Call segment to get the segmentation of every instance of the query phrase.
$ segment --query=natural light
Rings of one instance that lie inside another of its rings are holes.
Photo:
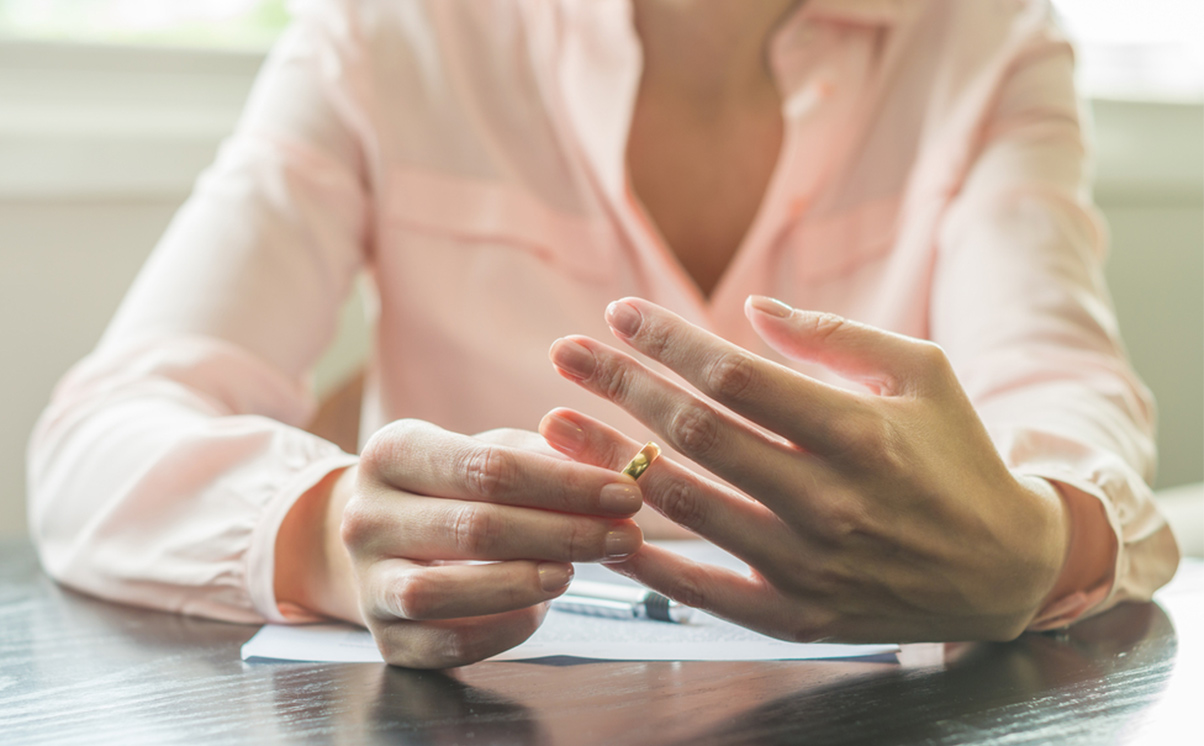
[[[84,41],[166,43],[228,47],[267,47],[287,21],[284,0],[0,0],[0,35]]]
[[[1151,99],[1204,100],[1204,0],[1053,0],[1054,6],[1079,47],[1079,71],[1084,90],[1093,96]],[[286,0],[0,0],[0,37],[69,40],[110,43],[142,43],[231,48],[266,48],[287,22]]]
[[[1053,0],[1068,32],[1079,45],[1079,78],[1084,89],[1092,95],[1118,98],[1204,100],[1204,0]]]

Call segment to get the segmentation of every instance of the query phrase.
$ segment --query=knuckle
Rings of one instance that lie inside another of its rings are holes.
[[[640,345],[644,353],[650,357],[658,360],[662,359],[671,348],[672,338],[672,330],[665,324],[646,320],[640,331]]]
[[[718,358],[710,367],[706,375],[706,384],[710,391],[721,400],[734,401],[742,398],[752,389],[756,375],[756,369],[752,359],[746,355],[737,353],[727,353]]]
[[[372,625],[373,636],[385,662],[392,666],[413,669],[443,669],[472,663],[485,656],[484,638],[475,627],[451,628],[431,625],[427,623],[394,622],[381,625]]]
[[[373,635],[383,659],[388,665],[403,668],[422,668],[421,662],[416,659],[412,650],[389,639],[383,639],[377,628],[373,628]]]
[[[838,545],[842,544],[861,529],[860,517],[857,511],[847,500],[837,499],[829,499],[816,506],[813,518],[817,530],[828,540]],[[829,565],[825,563],[816,569],[816,575],[825,583],[837,583],[840,575]]]
[[[907,446],[907,439],[888,421],[884,421],[878,439],[876,457],[882,469],[889,474],[899,475],[914,472],[915,468],[911,453]]]
[[[516,480],[518,466],[513,454],[500,449],[486,446],[472,449],[463,459],[462,470],[467,487],[475,494],[484,499],[489,500],[495,499],[506,493]]]
[[[437,666],[428,664],[416,656],[413,652],[403,648],[399,648],[391,646],[381,646],[381,651],[384,661],[390,666],[408,669],[423,669],[436,668]]]
[[[476,434],[476,439],[495,445],[506,446],[514,448],[527,448],[536,447],[544,441],[536,434],[530,431],[507,427],[500,427]]]
[[[612,402],[621,403],[627,400],[630,387],[630,374],[628,366],[621,364],[601,364],[596,374],[604,397]]]
[[[858,411],[845,416],[831,423],[828,428],[828,434],[831,442],[843,452],[863,458],[871,458],[875,457],[886,437],[885,425],[883,419],[875,413]]]
[[[608,440],[598,446],[599,459],[598,463],[609,466],[614,469],[619,469],[631,459],[634,453],[638,452],[639,446],[635,446],[615,440]]]
[[[837,575],[821,564],[817,563],[808,567],[808,576],[805,583],[798,584],[804,588],[810,598],[816,599],[829,600],[836,596],[843,587],[841,582]],[[786,580],[795,580],[791,577]]]
[[[907,446],[907,439],[888,416],[874,415],[854,418],[838,427],[835,439],[850,461],[872,466],[878,473],[893,474],[903,474],[914,469]]]
[[[879,417],[863,416],[856,423],[853,435],[859,447],[870,456],[877,458],[881,455],[889,441],[889,433],[885,420]]]
[[[435,656],[438,661],[438,667],[449,667],[461,665],[474,661],[478,656],[473,653],[477,647],[471,635],[464,630],[456,630],[442,637]]]
[[[421,425],[417,420],[403,419],[390,423],[373,434],[365,444],[360,455],[360,464],[361,470],[371,474],[379,474],[389,466],[405,461],[412,451],[415,432]]]
[[[340,537],[344,545],[350,548],[357,548],[366,544],[375,527],[375,522],[370,511],[366,508],[362,499],[352,498],[344,508],[340,524]]]
[[[453,547],[464,556],[471,558],[487,553],[495,544],[502,529],[494,514],[487,506],[476,503],[467,503],[455,509],[451,530],[451,538]]]
[[[537,603],[547,595],[541,587],[537,569],[529,577],[520,582],[506,583],[501,584],[501,595],[503,608],[509,610],[519,609]]]
[[[921,339],[917,344],[915,353],[924,371],[932,373],[941,373],[952,368],[950,362],[944,349],[937,343]]]
[[[429,657],[437,663],[430,667],[447,668],[474,663],[514,645],[530,636],[538,627],[543,617],[539,606],[529,606],[524,609],[524,614],[512,620],[509,629],[499,629],[496,625],[482,624],[472,624],[444,630],[433,642],[433,652]]]
[[[845,334],[851,323],[843,317],[831,313],[823,312],[811,316],[809,320],[811,335],[821,342],[826,341],[836,335]]]
[[[388,665],[409,668],[422,668],[423,666],[410,634],[406,634],[410,628],[405,622],[399,623],[392,620],[383,620],[378,617],[368,617],[366,621],[374,641],[384,660]]]
[[[704,584],[696,573],[683,573],[678,579],[671,596],[675,600],[684,605],[697,609],[710,609],[710,595],[706,592]]]
[[[472,662],[472,646],[463,639],[464,630],[426,628],[423,632],[406,641],[406,644],[390,644],[387,649],[382,649],[383,658],[391,665],[415,669],[440,669],[452,667]]]
[[[860,425],[848,420],[832,423],[827,429],[827,440],[847,459],[859,457],[863,454],[863,445],[865,437],[865,431]]]
[[[698,491],[692,486],[682,481],[674,481],[668,485],[657,501],[657,506],[664,515],[685,528],[695,530],[702,528],[706,522],[705,503],[700,497]]]
[[[430,614],[432,607],[432,602],[438,597],[431,584],[421,573],[408,573],[396,581],[395,586],[390,591],[389,607],[401,618],[416,620],[425,618]]]
[[[381,433],[377,432],[370,437],[361,450],[358,463],[359,473],[365,477],[379,473],[382,462],[381,450],[383,437]]]
[[[705,457],[715,449],[719,440],[719,421],[717,413],[709,407],[699,402],[693,402],[680,408],[670,422],[667,434],[677,450],[696,460],[701,457]]]
[[[856,585],[846,567],[829,559],[816,558],[809,565],[809,577],[807,583],[807,592],[813,597],[830,599],[847,592]]]
[[[539,501],[540,508],[566,513],[580,512],[583,508],[583,501],[580,497],[582,491],[579,478],[573,475],[567,475],[559,478],[559,488],[540,496]]]
[[[566,561],[574,562],[583,561],[589,561],[596,558],[602,554],[598,549],[596,540],[592,533],[583,522],[574,520],[569,522],[563,536],[564,557]]]

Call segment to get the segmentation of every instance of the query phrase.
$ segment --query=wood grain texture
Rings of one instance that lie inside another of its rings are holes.
[[[56,585],[41,572],[27,542],[0,543],[0,740],[7,744],[40,743],[295,743],[512,744],[719,744],[1192,743],[1204,708],[1204,562],[1189,562],[1155,604],[1128,604],[1059,634],[1026,635],[1014,643],[947,646],[942,662],[928,665],[833,661],[754,663],[484,663],[445,673],[407,671],[374,664],[242,663],[237,650],[255,629],[130,608],[95,600]]]

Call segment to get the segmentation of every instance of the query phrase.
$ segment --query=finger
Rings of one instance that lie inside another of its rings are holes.
[[[350,503],[343,516],[343,539],[362,556],[388,556],[427,561],[450,560],[498,560],[527,559],[573,562],[611,561],[630,555],[642,544],[642,533],[632,519],[613,520],[486,503],[406,494],[393,492],[379,499]]]
[[[801,451],[790,444],[773,440],[730,414],[721,411],[661,375],[650,370],[630,356],[586,337],[569,337],[555,341],[551,350],[552,361],[562,375],[623,408],[663,437],[672,448],[751,495],[787,519],[799,516],[800,495],[817,481],[818,472],[826,469],[814,455]]]
[[[788,358],[819,363],[848,379],[856,381],[883,395],[901,395],[943,384],[942,378],[952,370],[941,348],[933,343],[897,334],[826,313],[797,310],[775,299],[753,295],[745,303],[745,313],[754,329],[774,349]]]
[[[564,456],[548,446],[546,442],[538,433],[523,429],[509,428],[496,428],[491,430],[472,434],[473,438],[482,442],[549,456],[562,461]]]
[[[371,624],[372,635],[386,662],[392,665],[420,669],[441,669],[469,664],[494,656],[523,642],[533,634],[547,613],[546,605],[542,604],[496,615],[423,622],[401,621]]]
[[[761,632],[779,637],[783,636],[767,610],[778,606],[777,591],[756,575],[745,576],[732,570],[693,561],[666,549],[652,545],[645,545],[641,550],[624,562],[608,566],[612,570],[633,579],[678,602]]]
[[[572,564],[524,560],[478,564],[453,564],[421,565],[402,560],[389,560],[373,564],[368,582],[368,600],[365,611],[382,620],[403,619],[419,621],[490,615],[516,610],[547,601],[562,594],[573,577]]]
[[[829,443],[832,426],[861,413],[862,404],[856,395],[816,380],[754,354],[715,335],[648,301],[636,298],[626,298],[609,304],[605,316],[616,336],[642,353],[674,370],[709,398],[797,444],[819,451]]]
[[[640,478],[646,502],[671,520],[716,544],[754,567],[769,566],[779,560],[770,548],[790,541],[789,531],[775,514],[763,505],[727,487],[706,478],[662,455]],[[541,420],[539,429],[550,445],[571,457],[606,468],[620,468],[642,445],[600,421],[574,411],[561,408],[551,412]]]
[[[646,544],[642,549],[626,561],[607,567],[640,582],[656,591],[690,607],[700,609],[719,617],[767,635],[795,642],[812,642],[830,638],[840,632],[836,614],[819,599],[794,599],[788,602],[775,588],[759,575],[744,576],[731,570],[695,562],[665,549]]]
[[[642,506],[642,497],[634,481],[627,476],[550,456],[483,442],[474,438],[450,432],[419,420],[400,420],[381,430],[367,444],[361,457],[360,473],[378,478],[399,489],[419,494],[539,508],[570,513],[610,516],[631,516]]]

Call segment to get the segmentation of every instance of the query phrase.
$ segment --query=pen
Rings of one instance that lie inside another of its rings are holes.
[[[684,624],[690,619],[693,610],[674,601],[663,595],[643,588],[587,581],[573,581],[566,593],[551,601],[554,608],[571,612],[620,619],[647,619]],[[620,471],[636,481],[660,455],[660,448],[655,442],[648,442]]]
[[[605,583],[586,581],[573,581],[564,595],[552,600],[552,606],[559,610],[618,619],[646,619],[685,624],[691,617],[694,610],[649,589]]]

